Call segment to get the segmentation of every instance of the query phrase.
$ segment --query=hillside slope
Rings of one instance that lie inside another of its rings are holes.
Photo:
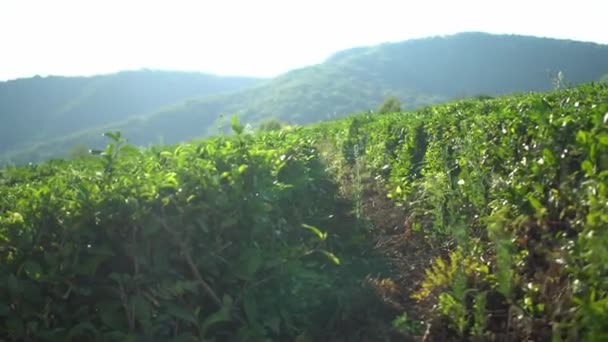
[[[87,129],[120,121],[134,115],[141,114],[155,110],[162,106],[192,97],[241,89],[252,85],[261,80],[242,77],[222,77],[199,73],[175,72],[142,70],[90,77],[37,77],[0,82],[0,113],[2,117],[2,124],[0,128],[0,153],[37,141],[43,141]]]
[[[273,117],[283,121],[304,124],[343,116],[349,113],[372,110],[388,95],[395,95],[402,101],[405,109],[412,109],[458,97],[466,97],[481,94],[498,95],[516,92],[544,91],[555,87],[554,79],[560,70],[564,74],[566,82],[573,85],[583,82],[596,81],[608,72],[608,45],[523,36],[464,33],[455,35],[412,40],[351,49],[337,53],[322,63],[293,71],[245,89],[194,97],[160,105],[152,102],[145,110],[129,111],[138,115],[129,116],[115,108],[114,102],[127,103],[136,97],[128,92],[115,96],[118,100],[105,101],[104,113],[112,113],[103,120],[82,122],[76,118],[84,111],[71,106],[68,114],[57,115],[65,120],[57,123],[53,134],[40,136],[38,127],[31,126],[31,120],[6,125],[18,128],[3,139],[5,144],[12,139],[28,141],[29,145],[0,152],[0,159],[16,162],[36,161],[62,155],[80,143],[92,148],[104,142],[99,133],[110,130],[119,130],[135,144],[144,145],[161,141],[173,143],[200,136],[216,134],[221,123],[220,116],[238,114],[243,121],[255,125],[264,119]],[[161,98],[162,90],[153,95],[143,86],[133,82],[138,97]],[[162,89],[168,89],[182,82],[176,77],[173,84]],[[14,106],[27,108],[26,101],[22,101]]]
[[[325,63],[293,71],[258,86],[239,92],[185,102],[177,106],[158,111],[137,121],[129,121],[115,127],[126,132],[136,143],[156,142],[161,135],[168,141],[174,142],[201,135],[201,127],[210,127],[209,133],[216,133],[216,120],[219,114],[239,114],[245,122],[255,124],[265,118],[272,117],[295,123],[309,123],[342,116],[350,113],[375,109],[386,95],[395,95],[400,98],[407,110],[457,97],[463,97],[481,94],[498,95],[516,92],[545,91],[554,87],[553,80],[560,70],[565,76],[566,81],[574,85],[583,82],[596,81],[608,71],[608,46],[589,43],[530,37],[469,33],[450,36],[406,41],[344,51],[329,58]]]

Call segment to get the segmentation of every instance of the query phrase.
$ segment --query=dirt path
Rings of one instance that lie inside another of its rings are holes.
[[[394,317],[382,323],[387,331],[388,341],[423,341],[427,328],[427,323],[430,319],[431,301],[418,302],[410,297],[416,291],[425,274],[425,270],[433,258],[441,253],[436,248],[432,248],[425,240],[422,234],[413,232],[411,221],[405,208],[397,205],[391,199],[387,198],[383,184],[368,176],[355,176],[355,172],[347,172],[340,178],[341,190],[343,196],[359,206],[359,214],[361,219],[368,227],[373,238],[374,254],[384,257],[390,268],[387,277],[376,277],[370,276],[367,280],[381,299],[387,313],[387,317]],[[400,330],[393,327],[392,320],[405,312],[407,316],[407,326]]]

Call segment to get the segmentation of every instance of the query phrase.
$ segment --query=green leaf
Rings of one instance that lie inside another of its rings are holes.
[[[15,275],[11,274],[8,277],[7,282],[9,293],[12,297],[14,297],[21,293],[21,287],[19,283],[19,280]]]
[[[232,130],[238,135],[242,134],[242,133],[244,130],[244,126],[240,125],[238,116],[233,116],[231,120],[231,122]]]
[[[80,275],[93,276],[96,272],[99,265],[110,257],[106,255],[93,255],[83,258],[80,262],[75,268],[76,273]]]
[[[594,168],[592,162],[588,160],[586,160],[581,163],[581,168],[585,171],[587,175],[593,175],[594,173]]]
[[[20,224],[24,223],[24,219],[22,215],[20,213],[16,212],[12,212],[9,219],[9,222],[13,224]]]
[[[307,229],[313,232],[314,233],[323,241],[327,238],[327,233],[322,231],[316,227],[306,224],[302,224],[302,227]]]
[[[40,265],[36,262],[32,260],[28,260],[23,264],[23,268],[26,274],[30,279],[34,280],[38,280],[41,278],[42,274],[42,269]]]
[[[598,141],[603,145],[608,145],[608,134],[602,134],[598,136]]]
[[[170,315],[177,318],[193,324],[197,324],[196,318],[195,318],[194,314],[190,312],[182,307],[174,304],[172,303],[167,303],[166,308],[166,312]]]
[[[543,158],[548,165],[554,165],[556,161],[555,157],[551,150],[550,150],[546,148],[544,149],[543,150]]]
[[[225,295],[222,298],[222,302],[223,306],[228,307],[226,308],[231,308],[233,304],[233,300],[231,296],[227,294],[223,294]]]
[[[98,314],[103,324],[110,328],[114,330],[122,330],[126,325],[124,319],[124,314],[122,311],[122,306],[120,302],[116,301],[106,301],[97,304],[99,310]]]
[[[108,277],[109,279],[114,280],[117,284],[121,284],[127,280],[128,280],[128,275],[126,274],[121,274],[114,272],[112,272]]]
[[[231,322],[230,310],[228,307],[224,306],[216,312],[208,316],[204,321],[202,325],[203,337],[209,328],[214,325],[218,323],[227,322]]]
[[[576,138],[577,142],[581,143],[582,144],[586,144],[589,142],[589,138],[590,134],[588,132],[584,131],[580,130],[582,131],[578,131],[577,134]]]
[[[108,137],[112,140],[116,142],[118,142],[119,141],[121,137],[121,133],[118,131],[116,132],[105,132],[103,135],[103,136]]]
[[[135,158],[140,155],[141,151],[138,147],[130,145],[126,145],[121,147],[120,152],[123,157]]]
[[[131,302],[134,308],[135,316],[140,322],[148,322],[152,314],[152,307],[148,301],[144,297],[137,295],[131,298]]]
[[[247,317],[249,322],[257,322],[258,318],[258,309],[257,304],[255,298],[255,296],[248,293],[244,296],[243,301],[243,308]]]
[[[261,251],[257,249],[253,249],[249,255],[249,257],[247,261],[247,273],[251,276],[252,276],[259,270],[263,263],[264,259]]]
[[[44,254],[43,256],[46,264],[49,265],[54,265],[58,263],[58,260],[57,253],[44,252]]]
[[[534,209],[539,210],[543,209],[544,208],[542,204],[533,194],[529,193],[527,196],[527,198],[530,203]]]
[[[328,257],[334,264],[339,265],[340,265],[340,261],[339,258],[332,253],[328,251],[323,250],[322,253]]]

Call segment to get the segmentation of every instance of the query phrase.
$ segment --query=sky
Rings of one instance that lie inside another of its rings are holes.
[[[515,0],[505,1],[483,0],[400,0],[188,0],[0,0],[0,80],[4,80],[41,75],[91,75],[143,68],[208,72],[223,75],[238,75],[271,77],[292,69],[322,62],[334,52],[353,47],[468,31],[518,34],[579,40],[608,44],[608,0]]]

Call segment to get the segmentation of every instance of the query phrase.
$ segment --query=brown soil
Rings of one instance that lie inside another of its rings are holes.
[[[422,234],[413,232],[412,227],[413,223],[405,208],[398,205],[386,196],[387,193],[383,184],[369,177],[361,177],[361,216],[366,222],[374,238],[374,247],[375,253],[385,258],[391,266],[390,276],[382,279],[369,277],[367,281],[375,290],[389,312],[395,313],[395,317],[406,312],[408,320],[424,322],[427,331],[422,331],[418,334],[397,331],[392,326],[390,321],[384,322],[390,341],[429,341],[429,331],[433,298],[420,302],[411,298],[412,294],[417,291],[420,283],[424,278],[425,270],[436,256],[445,254],[440,249],[430,246]],[[343,196],[353,201],[356,184],[353,173],[349,172],[340,180]]]

